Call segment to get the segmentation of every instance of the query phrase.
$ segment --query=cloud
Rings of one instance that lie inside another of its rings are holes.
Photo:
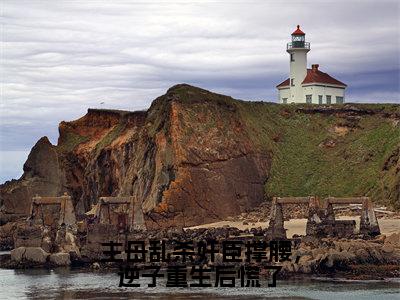
[[[135,110],[147,108],[153,99],[162,94],[172,85],[184,82],[243,99],[276,100],[275,85],[287,77],[289,65],[285,47],[295,26],[300,23],[312,48],[309,54],[309,63],[320,63],[320,68],[348,84],[347,99],[354,102],[399,102],[400,38],[398,34],[400,4],[396,1],[381,1],[378,6],[375,1],[194,1],[140,1],[16,1],[3,1],[2,30],[2,90],[0,108],[0,143],[2,151],[28,151],[39,137],[46,135],[56,144],[59,121],[76,119],[84,114],[88,107],[102,107]]]

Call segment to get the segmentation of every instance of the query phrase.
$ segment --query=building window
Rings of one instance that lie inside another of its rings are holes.
[[[294,62],[295,61],[294,56],[294,55],[292,52],[290,55],[290,61]]]
[[[287,98],[282,98],[282,102],[283,104],[287,104]]]
[[[291,86],[294,86],[294,78],[292,78],[291,81]]]
[[[344,97],[336,96],[336,102],[337,104],[341,104],[344,103],[343,98]]]
[[[312,102],[312,95],[306,95],[306,103],[307,103],[311,104]]]
[[[326,98],[326,102],[327,104],[331,104],[331,95],[327,95]]]
[[[323,102],[323,97],[324,96],[320,95],[318,97],[319,104],[322,104]]]

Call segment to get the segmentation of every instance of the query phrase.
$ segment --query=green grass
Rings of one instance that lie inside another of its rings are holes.
[[[65,152],[73,151],[75,148],[75,147],[84,142],[88,141],[89,138],[84,136],[79,135],[70,131],[68,131],[64,133],[64,137],[62,142],[58,147],[59,150],[60,148],[60,151]]]
[[[97,156],[100,154],[101,150],[108,146],[109,145],[120,135],[121,135],[124,130],[126,126],[127,125],[123,122],[122,122],[118,124],[117,124],[111,131],[107,133],[105,137],[103,137],[103,139],[97,143],[95,148],[94,150]]]
[[[376,201],[396,207],[400,206],[397,200],[396,194],[392,192],[399,180],[394,173],[394,168],[383,174],[382,169],[385,161],[400,143],[400,129],[378,115],[362,116],[358,122],[357,126],[346,135],[341,137],[336,135],[330,130],[335,126],[353,122],[334,115],[320,114],[307,114],[296,112],[300,105],[281,105],[244,102],[238,102],[241,116],[248,127],[249,136],[260,149],[271,153],[272,161],[269,177],[265,187],[265,192],[267,199],[277,195],[292,196],[305,196],[309,195],[330,196],[370,196]],[[389,113],[398,112],[400,106],[388,105],[357,105],[357,108],[379,110]],[[334,140],[336,145],[331,148],[319,146],[326,140]]]

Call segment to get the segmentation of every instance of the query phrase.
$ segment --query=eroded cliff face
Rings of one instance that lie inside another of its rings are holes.
[[[44,196],[56,196],[66,192],[72,196],[78,217],[86,212],[102,196],[124,196],[133,195],[142,201],[148,228],[175,226],[190,226],[222,219],[251,209],[267,198],[278,194],[298,196],[323,190],[335,195],[360,193],[373,195],[380,202],[383,194],[392,201],[399,197],[399,155],[400,141],[399,126],[400,114],[399,106],[364,108],[347,105],[334,108],[304,106],[287,106],[265,103],[244,102],[186,85],[177,85],[168,90],[166,94],[156,99],[147,111],[137,112],[89,109],[85,116],[72,122],[61,122],[59,129],[60,134],[57,146],[51,145],[47,138],[41,138],[33,148],[24,167],[24,174],[20,179],[8,182],[0,187],[1,214],[0,218],[3,223],[17,216],[29,213],[31,197],[37,194]],[[333,188],[326,183],[325,172],[341,172],[347,161],[359,157],[361,160],[347,166],[349,173],[367,172],[372,177],[370,185],[356,184],[353,190],[347,188],[355,178],[340,178],[332,184]],[[331,171],[321,171],[316,166],[315,159]],[[350,148],[355,139],[361,148]],[[295,169],[299,174],[291,174],[291,167]],[[295,190],[292,186],[304,187]],[[372,148],[377,141],[381,144]]]
[[[29,213],[30,200],[33,195],[58,195],[66,192],[72,196],[78,214],[83,215],[100,196],[119,196],[134,195],[143,201],[143,208],[147,216],[148,227],[169,226],[188,226],[216,220],[248,210],[263,201],[263,190],[268,171],[269,154],[261,152],[249,139],[233,99],[183,85],[169,89],[167,94],[155,100],[148,112],[132,112],[89,109],[85,116],[73,122],[61,122],[59,129],[60,134],[57,146],[52,146],[46,138],[42,138],[34,147],[24,167],[25,173],[21,179],[2,185],[1,192],[3,213]]]
[[[157,150],[154,161],[157,187],[153,196],[144,201],[144,208],[151,212],[148,217],[157,224],[168,225],[174,225],[175,219],[185,226],[217,220],[249,210],[264,200],[264,185],[267,178],[270,164],[270,153],[261,149],[249,136],[248,130],[241,117],[240,112],[233,99],[202,90],[178,86],[167,94],[167,101],[159,98],[149,110],[156,114],[152,109],[160,109],[162,115],[166,113],[170,116],[161,122],[149,115],[149,125],[150,133],[154,131],[154,139]]]

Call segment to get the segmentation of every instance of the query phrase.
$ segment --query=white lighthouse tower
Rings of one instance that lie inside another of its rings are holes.
[[[291,42],[287,43],[286,50],[290,56],[290,77],[275,87],[278,89],[278,102],[285,104],[292,103],[337,104],[344,103],[345,90],[348,85],[319,70],[319,64],[313,64],[311,69],[307,69],[307,54],[310,50],[310,43],[305,41],[305,33],[301,30],[299,24],[296,29],[291,35]]]
[[[291,38],[291,42],[287,44],[287,51],[290,55],[290,102],[303,102],[303,93],[302,82],[307,74],[307,54],[310,50],[310,43],[305,42],[305,33],[301,30],[299,25],[297,25],[297,29],[292,33]]]

